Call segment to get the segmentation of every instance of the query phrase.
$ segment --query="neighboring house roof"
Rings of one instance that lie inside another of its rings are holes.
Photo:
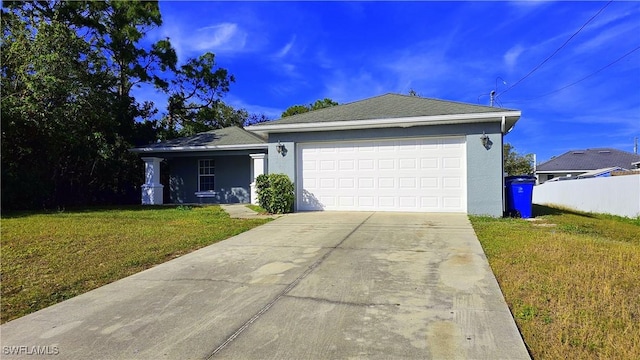
[[[218,129],[196,134],[192,136],[184,137],[151,144],[141,147],[131,149],[132,152],[142,153],[161,152],[184,151],[234,150],[241,149],[254,149],[267,148],[267,144],[265,139],[243,129],[238,127],[227,127],[229,128]]]
[[[248,130],[260,133],[287,131],[314,131],[352,129],[362,128],[446,124],[501,121],[504,116],[503,132],[508,132],[520,117],[520,111],[434,99],[394,94],[387,94],[367,99],[345,104],[321,109],[247,127]]]
[[[619,167],[625,169],[633,168],[632,163],[640,160],[640,155],[615,149],[607,148],[595,148],[597,149],[575,150],[569,151],[559,156],[538,165],[536,169],[537,173],[588,171],[613,167]]]

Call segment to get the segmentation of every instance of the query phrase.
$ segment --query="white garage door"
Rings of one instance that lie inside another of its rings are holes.
[[[298,179],[297,192],[298,210],[337,210],[435,212],[466,212],[466,153],[464,137],[440,137],[432,138],[318,143],[301,143],[298,147]]]

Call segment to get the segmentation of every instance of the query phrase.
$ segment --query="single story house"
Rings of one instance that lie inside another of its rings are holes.
[[[599,173],[600,176],[607,173],[606,169],[617,168],[611,171],[634,169],[633,163],[640,161],[640,155],[615,149],[607,148],[593,148],[595,149],[577,150],[572,150],[538,165],[536,168],[535,175],[538,179],[538,183],[543,183],[555,178],[573,178],[590,173]]]
[[[503,216],[503,136],[511,130],[521,115],[520,111],[442,100],[392,94],[388,94],[301,114],[247,127],[220,129],[185,138],[172,140],[132,149],[141,155],[146,164],[146,182],[142,187],[142,204],[163,203],[159,172],[160,161],[167,160],[170,170],[170,203],[188,203],[211,197],[218,202],[256,202],[255,192],[252,187],[255,177],[263,173],[284,173],[294,182],[296,190],[295,211],[329,210],[364,211],[456,212],[496,216]]]

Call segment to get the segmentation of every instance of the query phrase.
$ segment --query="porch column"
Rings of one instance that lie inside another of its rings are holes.
[[[141,187],[142,192],[141,201],[142,205],[156,205],[163,204],[163,185],[160,184],[160,162],[164,159],[155,157],[143,157],[142,159],[145,163],[145,182]]]
[[[258,205],[258,201],[256,183],[256,178],[260,175],[265,174],[266,168],[266,163],[265,159],[267,154],[262,153],[257,154],[249,154],[252,159],[252,181],[250,185],[251,194],[250,195],[251,200],[251,204]]]

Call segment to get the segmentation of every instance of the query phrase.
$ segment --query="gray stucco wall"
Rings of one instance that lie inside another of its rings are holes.
[[[276,148],[278,142],[278,138],[273,142],[269,142],[268,154],[269,152],[268,161],[268,173],[279,173],[286,174],[295,184],[296,172],[296,150],[295,143],[291,141],[284,141],[280,140],[280,143],[285,146],[285,153],[278,153]]]
[[[503,176],[502,153],[502,135],[499,131],[496,133],[486,133],[492,143],[490,148],[486,149],[482,144],[481,139],[482,134],[470,134],[466,136],[467,140],[467,206],[469,214],[499,217],[503,216]]]
[[[215,153],[193,153],[188,156],[172,156],[167,159],[170,171],[169,184],[163,184],[170,187],[170,199],[165,199],[172,203],[250,203],[251,165],[252,160],[248,153],[236,152],[232,154],[223,152]],[[198,190],[198,163],[200,159],[210,159],[215,160],[215,190],[219,194],[214,198],[207,198],[199,199],[194,195]]]
[[[361,140],[381,138],[385,139],[436,136],[467,136],[467,210],[469,214],[486,215],[499,217],[503,215],[502,137],[499,123],[479,123],[473,124],[439,125],[403,128],[368,129],[321,132],[287,133],[271,134],[269,138],[269,173],[286,173],[295,183],[296,173],[296,143],[307,142]],[[483,147],[480,138],[483,132],[489,136],[493,144],[488,150]],[[288,151],[284,157],[278,154],[275,147],[278,141],[286,146]]]

